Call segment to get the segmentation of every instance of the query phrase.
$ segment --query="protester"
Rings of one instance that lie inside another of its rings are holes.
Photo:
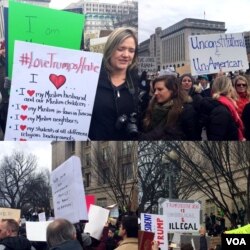
[[[199,231],[200,237],[200,248],[198,249],[203,250],[207,250],[208,248],[206,236],[206,229],[203,227],[201,227]]]
[[[236,94],[230,79],[224,75],[215,78],[212,88],[212,92],[213,94],[212,98],[207,97],[202,99],[201,103],[200,114],[201,119],[201,123],[205,126],[208,140],[218,141],[225,140],[235,141],[240,140],[240,141],[244,140],[243,130],[243,124],[237,112],[235,98],[236,100]]]
[[[200,103],[202,99],[202,94],[201,96],[202,89],[200,85],[195,84],[195,80],[192,76],[191,74],[184,74],[179,78],[180,84],[182,89],[187,92],[187,93],[192,99],[192,104],[197,114],[200,114]],[[197,124],[196,132],[197,130],[196,137],[194,140],[201,140],[201,136],[202,130],[201,123],[200,125],[197,121],[196,126]]]
[[[68,221],[65,219],[57,219],[48,225],[46,235],[48,245],[50,250],[70,250],[72,249],[77,250],[81,250],[83,249],[79,242],[76,239],[76,230],[73,224]]]
[[[97,89],[90,127],[89,136],[90,140],[130,140],[137,139],[138,130],[137,125],[137,118],[136,120],[138,105],[138,76],[136,68],[137,54],[137,38],[133,29],[129,28],[117,28],[110,35],[105,45],[103,61]]]
[[[138,218],[135,216],[124,216],[121,222],[121,224],[119,230],[119,236],[123,237],[122,238],[122,240],[119,244],[119,246],[115,249],[118,250],[138,250],[138,232],[139,228],[138,223]]]
[[[249,103],[247,104],[246,104],[243,110],[242,115],[242,120],[244,125],[244,129],[245,135],[246,140],[250,140],[250,103]]]
[[[242,114],[244,108],[246,104],[250,102],[250,87],[247,78],[241,75],[238,75],[234,80],[234,86],[238,95],[238,99],[236,100],[237,108],[238,113],[241,118]]]
[[[27,238],[18,235],[19,230],[19,226],[17,222],[13,219],[3,219],[1,220],[0,221],[0,250],[6,250],[10,249],[15,250],[35,250],[35,249],[31,244]]]
[[[204,97],[210,97],[211,95],[211,90],[209,80],[207,75],[203,75],[199,77],[200,81],[200,86],[201,84],[202,90],[201,95]]]
[[[190,97],[188,97],[187,93],[179,88],[176,77],[171,75],[164,76],[164,75],[155,79],[152,84],[154,92],[154,95],[151,100],[146,113],[145,117],[143,121],[144,133],[140,136],[140,140],[194,140],[197,138],[196,133],[197,133],[196,128],[198,120],[197,114],[194,109],[191,103],[192,101]]]

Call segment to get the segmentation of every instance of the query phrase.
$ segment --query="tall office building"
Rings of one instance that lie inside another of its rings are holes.
[[[137,173],[137,142],[123,141],[109,141],[87,142],[52,142],[52,171],[66,160],[73,155],[79,156],[81,160],[84,186],[86,194],[94,195],[96,199],[96,205],[106,207],[115,203],[119,204],[119,207],[123,208],[127,206],[133,211],[136,211],[138,204]]]
[[[148,46],[149,54],[146,56],[156,57],[157,64],[158,70],[168,67],[180,67],[189,64],[188,41],[188,36],[193,35],[197,35],[217,33],[224,33],[226,30],[225,26],[225,22],[210,21],[202,19],[187,18],[163,30],[161,27],[157,27],[154,34],[151,35],[147,43],[144,42],[139,45],[139,56],[145,56],[146,47]]]

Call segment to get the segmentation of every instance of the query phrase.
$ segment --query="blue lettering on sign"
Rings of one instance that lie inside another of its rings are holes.
[[[152,220],[151,215],[145,214],[144,215],[144,223],[145,229],[143,230],[147,231],[152,232]]]

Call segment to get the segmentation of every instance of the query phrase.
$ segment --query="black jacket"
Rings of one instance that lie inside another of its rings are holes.
[[[138,90],[138,80],[137,71],[130,73],[131,78],[134,85],[134,91],[135,89],[134,97],[129,91],[128,85],[126,82],[117,88],[114,87],[109,79],[107,74],[104,68],[102,67],[99,79],[91,121],[89,133],[89,138],[92,140],[123,140],[138,139],[136,138],[131,138],[126,131],[126,123],[122,129],[117,129],[116,123],[118,119],[121,115],[126,115],[128,118],[132,113],[137,112]]]
[[[50,248],[50,250],[83,250],[83,249],[80,244],[77,240],[68,240],[70,241],[66,241],[61,244],[54,247]]]
[[[6,250],[31,250],[31,244],[27,238],[20,236],[16,236],[14,237],[10,237],[4,238],[4,239],[0,241],[0,245],[4,245]]]
[[[245,134],[245,136],[246,140],[250,140],[250,103],[249,103],[247,104],[246,104],[243,110],[242,116],[242,120],[244,124]]]
[[[185,103],[183,109],[183,111],[180,116],[175,125],[171,127],[165,127],[166,119],[162,120],[162,122],[161,122],[151,130],[145,133],[140,135],[140,140],[184,140],[190,141],[199,140],[200,137],[199,132],[197,129],[198,119],[197,113],[194,108],[192,104],[193,103]]]
[[[237,126],[228,108],[221,104],[220,102],[209,97],[205,98],[203,98],[200,104],[201,104],[200,111],[201,124],[206,128],[207,138],[208,140],[215,141],[234,141],[238,140],[238,131]]]

